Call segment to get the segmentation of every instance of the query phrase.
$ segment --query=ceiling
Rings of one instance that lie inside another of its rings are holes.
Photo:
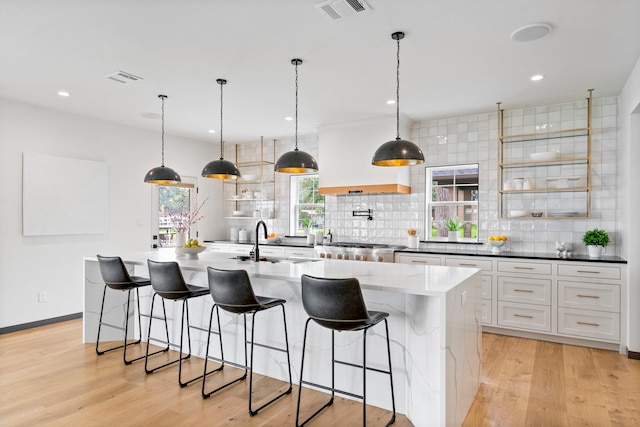
[[[390,36],[393,31],[405,31],[406,37],[401,42],[400,111],[415,120],[494,111],[499,100],[507,108],[543,105],[583,98],[592,87],[595,97],[618,95],[640,55],[640,0],[561,0],[366,0],[371,10],[331,21],[315,5],[321,0],[173,0],[104,1],[100,0],[0,0],[0,97],[159,132],[160,120],[142,117],[144,113],[160,113],[159,93],[169,95],[165,105],[165,132],[214,143],[220,139],[220,91],[216,78],[229,80],[224,89],[224,140],[233,143],[292,136],[295,122],[283,119],[295,114],[295,69],[290,60],[297,57],[305,61],[299,68],[299,134],[315,133],[316,126],[395,114],[395,107],[385,102],[396,97],[396,43]],[[511,41],[510,34],[519,27],[536,22],[550,23],[554,29],[544,38],[530,42]],[[144,79],[124,85],[104,77],[121,69]],[[535,73],[546,77],[537,83],[529,79]],[[64,99],[56,94],[63,89],[72,95]]]

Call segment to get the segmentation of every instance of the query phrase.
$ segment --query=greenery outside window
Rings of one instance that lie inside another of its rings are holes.
[[[458,242],[478,242],[478,210],[479,180],[479,168],[478,164],[461,165],[426,168],[426,194],[431,196],[426,198],[425,227],[427,231],[425,241],[448,241],[448,230],[444,223],[449,219],[457,219],[462,224],[458,231]]]
[[[290,235],[305,235],[307,228],[311,228],[316,231],[324,231],[325,209],[324,196],[318,192],[318,188],[319,178],[317,174],[307,174],[303,175],[290,175]]]
[[[194,183],[184,182],[174,185],[164,185],[152,186],[156,190],[154,199],[158,198],[153,204],[155,207],[151,220],[157,224],[157,228],[155,234],[158,240],[153,242],[159,247],[174,247],[176,244],[176,239],[175,220],[181,218],[184,214],[193,210],[196,200],[196,191]],[[195,238],[197,233],[194,228],[187,231],[188,237]],[[182,178],[186,181],[185,177]]]

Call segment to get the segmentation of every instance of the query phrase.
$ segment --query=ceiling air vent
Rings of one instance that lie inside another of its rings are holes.
[[[135,82],[139,80],[142,80],[142,78],[126,72],[122,71],[117,71],[115,72],[110,74],[106,76],[105,77],[114,81],[125,84]]]
[[[367,3],[363,0],[328,0],[321,3],[316,4],[315,7],[321,10],[325,16],[332,20],[337,20],[341,18],[363,12],[370,11],[371,9]]]

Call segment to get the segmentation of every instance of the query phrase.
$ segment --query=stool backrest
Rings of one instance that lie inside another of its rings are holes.
[[[354,278],[337,279],[313,277],[305,274],[301,277],[303,307],[310,318],[324,327],[337,330],[351,330],[358,329],[368,324],[370,319],[358,280]]]
[[[114,257],[108,257],[97,255],[98,262],[102,278],[106,285],[113,289],[122,290],[127,288],[134,284],[121,258],[116,256]]]
[[[191,292],[187,286],[177,262],[161,262],[148,260],[148,266],[150,282],[155,292],[163,298],[172,299],[179,299],[187,295]]]
[[[224,270],[207,267],[210,293],[214,301],[218,306],[226,311],[237,313],[246,313],[260,306],[252,287],[248,273],[244,270]]]

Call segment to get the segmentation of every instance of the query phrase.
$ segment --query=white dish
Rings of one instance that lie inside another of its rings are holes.
[[[519,217],[523,217],[528,215],[530,213],[526,210],[511,210],[510,213],[510,217],[514,218]]]
[[[532,161],[551,161],[559,159],[561,153],[557,152],[549,151],[551,152],[542,152],[532,153],[531,152],[530,157]]]
[[[273,237],[271,238],[267,238],[267,241],[268,243],[277,244],[281,243],[281,237]]]
[[[244,216],[244,212],[242,211],[233,211],[232,216]]]
[[[549,215],[553,217],[574,217],[578,216],[578,212],[568,211],[557,211],[553,212],[550,212]]]
[[[176,247],[176,253],[180,256],[184,256],[188,258],[198,258],[198,254],[204,251],[207,248],[204,246],[199,246],[195,247],[191,247],[187,248],[183,247]]]
[[[239,195],[234,195],[233,194],[232,199],[237,200],[241,199],[241,196]]]
[[[568,188],[569,186],[569,181],[574,181],[580,179],[580,177],[578,176],[571,176],[567,177],[549,177],[545,178],[546,180],[551,182],[556,181],[555,188]]]
[[[250,174],[245,174],[244,176],[243,174],[241,178],[246,181],[253,181],[257,179],[258,177],[258,175]]]

